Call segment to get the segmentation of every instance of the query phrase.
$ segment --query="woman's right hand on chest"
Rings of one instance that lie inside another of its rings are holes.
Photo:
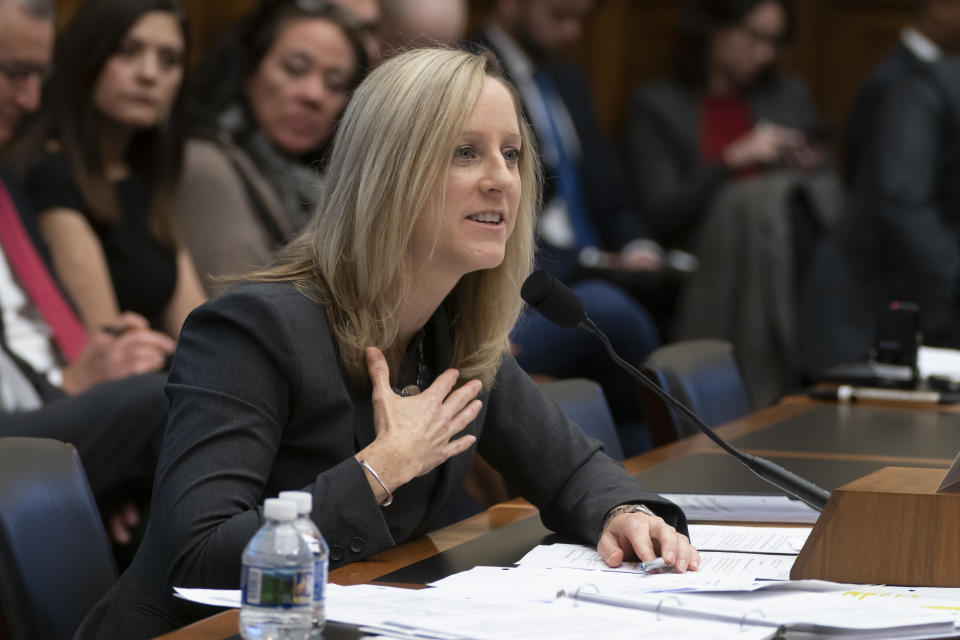
[[[416,477],[426,474],[450,458],[467,450],[477,439],[472,434],[453,438],[477,417],[482,403],[477,397],[482,387],[479,380],[471,380],[454,391],[458,376],[457,370],[447,369],[424,391],[414,396],[402,397],[391,388],[389,367],[386,358],[378,348],[370,347],[366,352],[368,370],[373,386],[372,396],[376,434],[375,441],[356,455],[377,470],[381,480],[392,491]]]

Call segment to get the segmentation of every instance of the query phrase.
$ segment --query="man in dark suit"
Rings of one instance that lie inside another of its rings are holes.
[[[812,378],[838,364],[865,361],[869,356],[879,309],[895,301],[909,301],[918,304],[925,344],[960,349],[960,138],[960,57],[946,56],[941,60],[917,66],[893,85],[884,100],[875,131],[877,153],[863,159],[852,204],[819,251],[810,275],[801,310],[801,352]]]
[[[611,252],[606,258],[625,270],[651,269],[659,266],[661,258],[659,245],[651,239],[639,212],[631,200],[617,152],[600,127],[592,100],[592,89],[586,76],[561,53],[565,48],[579,40],[585,20],[593,8],[593,0],[498,0],[490,21],[474,41],[493,51],[521,92],[527,117],[534,129],[545,170],[544,210],[539,226],[541,249],[547,253],[542,266],[568,282],[577,276],[584,249],[598,249]]]
[[[845,139],[845,175],[850,183],[855,184],[857,180],[857,173],[867,160],[875,155],[878,136],[877,129],[884,102],[892,86],[921,67],[960,51],[960,0],[924,0],[913,22],[902,30],[899,43],[887,58],[873,69],[859,91],[849,116]]]
[[[176,345],[171,339],[148,328],[144,319],[125,313],[107,328],[88,335],[52,278],[35,219],[10,178],[0,173],[0,436],[28,436],[53,438],[76,445],[98,503],[116,516],[109,520],[112,538],[120,544],[129,540],[128,527],[135,524],[136,511],[118,505],[137,494],[147,495],[166,415],[163,374],[134,375],[158,370]],[[41,0],[0,0],[0,144],[8,140],[23,116],[39,107],[40,84],[51,59],[54,33],[52,3]]]
[[[537,139],[545,174],[543,210],[538,221],[538,265],[572,286],[584,302],[589,315],[606,332],[621,355],[638,367],[659,343],[658,329],[646,309],[622,287],[658,281],[663,261],[662,249],[648,234],[640,214],[631,201],[617,153],[599,126],[587,77],[561,53],[582,36],[583,23],[593,9],[593,0],[498,0],[488,23],[470,45],[490,49],[500,60],[508,77],[518,86],[525,112]],[[576,330],[558,328],[532,313],[522,317],[512,337],[517,349],[517,359],[528,372],[558,377],[582,376],[597,380],[603,387],[620,430],[626,454],[637,453],[650,445],[641,422],[635,382],[609,365],[595,338]]]

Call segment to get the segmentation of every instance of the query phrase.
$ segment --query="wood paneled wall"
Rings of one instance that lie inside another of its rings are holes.
[[[784,60],[785,69],[805,78],[810,84],[826,121],[835,126],[842,125],[856,89],[867,70],[885,55],[895,42],[900,28],[909,20],[921,0],[795,0],[799,14],[796,37]],[[627,98],[635,84],[667,72],[672,51],[672,29],[676,13],[685,4],[685,0],[597,0],[597,8],[587,25],[583,42],[571,53],[587,69],[594,82],[595,97],[602,122],[613,134],[622,126]],[[213,39],[227,26],[251,7],[255,0],[185,0],[194,35],[194,59],[198,58]],[[493,0],[471,0],[471,25],[480,23]],[[59,18],[62,24],[82,0],[58,0]]]
[[[920,5],[920,0],[795,0],[797,11],[797,27],[794,42],[785,53],[783,69],[807,79],[826,122],[837,127],[842,126],[856,90],[867,71],[892,48],[903,25],[907,23]],[[596,0],[597,8],[586,27],[584,41],[571,53],[587,70],[594,82],[595,98],[600,118],[608,131],[615,133],[622,128],[628,96],[637,84],[668,72],[673,49],[673,26],[678,11],[686,4],[686,0]],[[473,0],[473,19],[478,22],[494,0]]]

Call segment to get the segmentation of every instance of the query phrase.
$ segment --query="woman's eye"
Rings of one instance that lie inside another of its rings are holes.
[[[475,155],[473,148],[469,146],[460,146],[455,151],[455,158],[459,160],[467,160],[472,159]]]
[[[298,77],[304,75],[308,70],[308,66],[305,61],[298,59],[294,59],[290,60],[283,61],[283,68],[286,73],[293,77]]]
[[[118,49],[116,53],[118,55],[125,58],[131,58],[135,56],[139,53],[141,48],[137,42],[127,40],[129,41],[124,41]]]
[[[182,66],[183,58],[182,52],[175,50],[163,48],[165,49],[161,49],[158,56],[162,67],[167,70],[173,69]]]
[[[346,93],[348,89],[348,79],[344,74],[337,72],[329,72],[324,75],[324,82],[327,89],[332,92],[341,93]]]
[[[511,164],[517,164],[521,158],[522,154],[521,150],[513,148],[505,149],[503,153],[505,159]]]

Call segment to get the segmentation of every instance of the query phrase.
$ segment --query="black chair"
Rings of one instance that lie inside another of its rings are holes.
[[[607,454],[617,460],[623,460],[623,452],[617,430],[601,387],[595,382],[585,379],[564,379],[539,384],[542,393],[557,403],[567,417],[581,427],[586,434],[601,441]],[[498,502],[516,496],[515,492],[506,486],[500,474],[481,459],[474,458],[464,484],[450,500],[434,524],[434,528],[440,528],[469,517]]]
[[[643,371],[663,389],[686,406],[711,427],[720,425],[751,413],[753,407],[730,342],[714,339],[701,339],[674,343],[657,349],[647,358]],[[641,399],[651,430],[655,446],[699,432],[696,428],[683,421],[659,398],[647,389],[641,388]]]
[[[49,439],[0,437],[0,603],[12,640],[43,639],[56,640],[72,638],[82,619],[116,580],[116,568],[104,527],[76,449],[71,445]]]
[[[599,384],[590,380],[579,378],[571,378],[541,384],[540,388],[543,394],[558,404],[568,418],[581,427],[586,434],[601,441],[608,456],[616,460],[623,460],[623,449],[617,430],[604,394]]]

